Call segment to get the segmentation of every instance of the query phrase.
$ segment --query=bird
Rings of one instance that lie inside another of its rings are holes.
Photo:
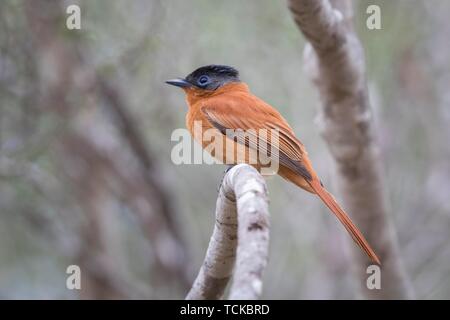
[[[281,114],[272,106],[250,92],[249,86],[244,82],[240,80],[239,73],[235,68],[229,66],[212,64],[198,68],[185,77],[168,80],[165,83],[184,89],[188,110],[186,117],[186,127],[197,142],[215,158],[221,162],[233,165],[244,162],[252,165],[260,171],[262,166],[260,156],[265,152],[257,153],[256,159],[251,159],[249,154],[259,148],[266,151],[270,148],[277,157],[278,169],[275,173],[310,193],[317,195],[342,224],[355,242],[365,253],[373,263],[381,265],[380,260],[361,232],[331,193],[326,190],[313,167],[303,144],[296,136],[292,128]],[[198,131],[213,131],[214,135],[222,145],[211,148],[211,141],[206,141]],[[258,134],[262,130],[277,130],[277,140],[271,139]],[[236,136],[246,132],[253,132],[244,138],[236,140]],[[258,139],[256,143],[249,143],[249,137],[255,136],[255,131]],[[228,142],[233,146],[227,150],[224,145]],[[246,153],[239,157],[238,149]],[[229,132],[235,133],[230,137]]]

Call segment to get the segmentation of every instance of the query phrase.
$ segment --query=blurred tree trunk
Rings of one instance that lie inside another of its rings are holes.
[[[89,64],[85,62],[85,58],[70,36],[60,30],[65,27],[65,8],[60,1],[26,1],[26,11],[28,22],[32,32],[40,84],[40,94],[36,102],[43,111],[56,113],[66,120],[67,127],[57,139],[53,149],[67,176],[75,187],[79,203],[88,216],[89,222],[81,232],[85,244],[80,252],[79,261],[87,266],[82,274],[88,273],[88,279],[93,280],[88,284],[89,291],[83,296],[91,298],[123,298],[129,297],[123,290],[123,284],[118,284],[109,260],[95,258],[99,253],[104,252],[107,245],[102,239],[105,221],[111,213],[108,202],[121,200],[126,203],[137,216],[139,222],[152,247],[153,260],[156,267],[155,278],[161,281],[171,281],[187,289],[191,283],[188,275],[187,246],[176,223],[176,212],[171,204],[168,192],[149,151],[117,88],[97,74]],[[111,137],[104,137],[98,128],[102,126],[91,114],[100,101],[104,101],[112,116],[113,123],[112,127],[119,128],[119,143],[110,144]],[[74,96],[86,97],[81,108],[71,102]]]
[[[412,297],[412,291],[402,265],[394,229],[387,212],[379,153],[376,143],[365,75],[365,65],[363,49],[352,26],[353,15],[351,2],[347,0],[334,0],[331,5],[328,0],[289,0],[289,7],[297,25],[309,42],[306,46],[304,56],[306,67],[319,91],[322,104],[320,113],[319,126],[336,164],[336,175],[340,197],[343,201],[343,206],[349,213],[375,250],[381,260],[381,290],[369,290],[366,286],[367,273],[365,267],[368,263],[365,256],[353,250],[352,254],[354,267],[361,285],[362,295],[367,298],[394,299],[406,299]]]

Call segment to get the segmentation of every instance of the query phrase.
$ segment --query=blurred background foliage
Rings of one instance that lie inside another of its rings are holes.
[[[227,64],[237,68],[254,93],[278,108],[304,143],[322,180],[333,191],[333,163],[314,121],[319,97],[303,71],[302,55],[304,40],[291,18],[285,1],[137,0],[45,1],[45,6],[29,5],[34,1],[2,0],[0,7],[0,298],[183,298],[201,263],[212,231],[217,190],[225,167],[218,165],[173,165],[170,156],[174,143],[170,138],[174,129],[183,127],[187,109],[182,92],[164,84],[165,79],[186,75],[199,66],[210,64]],[[358,0],[355,4],[355,24],[366,52],[368,80],[385,175],[385,191],[398,236],[402,258],[418,298],[450,298],[450,147],[450,43],[450,2],[443,0],[398,0],[394,1]],[[271,245],[263,298],[312,299],[354,299],[357,285],[350,272],[347,234],[318,200],[277,177],[268,181],[271,204]],[[82,266],[82,291],[66,290],[66,267],[73,263]],[[67,30],[65,26],[65,7],[77,3],[81,9],[82,30]],[[381,7],[382,30],[366,29],[366,7],[375,3]],[[146,161],[125,129],[124,118],[138,134],[151,161]],[[34,16],[47,22],[51,29],[33,27]]]

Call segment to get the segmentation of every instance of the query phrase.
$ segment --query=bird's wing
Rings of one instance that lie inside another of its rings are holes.
[[[300,141],[296,138],[292,130],[283,117],[271,106],[256,98],[238,98],[234,97],[225,99],[212,99],[208,105],[201,108],[207,119],[211,124],[223,134],[236,141],[245,144],[248,148],[256,149],[261,152],[270,153],[266,146],[270,146],[272,151],[277,151],[279,156],[279,163],[296,172],[308,180],[312,179],[311,173],[305,167],[302,163],[302,159],[305,153],[303,146]],[[278,146],[271,142],[270,130],[276,130],[278,134]],[[256,146],[248,142],[248,136],[256,133],[258,142]],[[261,128],[269,131],[267,136],[259,134]],[[241,140],[239,135],[243,135]]]

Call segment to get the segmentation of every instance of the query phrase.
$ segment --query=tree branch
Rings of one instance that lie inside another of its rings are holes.
[[[337,165],[337,179],[339,190],[344,206],[378,253],[382,263],[382,290],[368,290],[365,281],[361,281],[363,296],[370,298],[411,298],[412,292],[402,266],[393,226],[389,219],[383,193],[382,172],[380,166],[379,151],[374,138],[372,117],[365,74],[365,66],[363,49],[352,27],[352,8],[349,0],[333,0],[331,5],[328,0],[289,0],[289,7],[296,23],[309,42],[305,47],[304,60],[306,68],[319,91],[322,104],[318,122],[323,136]],[[362,267],[366,262],[365,257],[358,253],[353,254],[359,279],[367,279],[366,269]]]
[[[269,242],[269,216],[267,190],[264,178],[252,167],[244,164],[235,166],[226,173],[221,186],[216,207],[216,223],[203,264],[195,281],[186,299],[218,299],[222,296],[232,274],[234,264],[236,258],[236,264],[234,272],[234,278],[230,292],[230,299],[256,299],[260,297],[262,290],[262,274],[267,262]]]

